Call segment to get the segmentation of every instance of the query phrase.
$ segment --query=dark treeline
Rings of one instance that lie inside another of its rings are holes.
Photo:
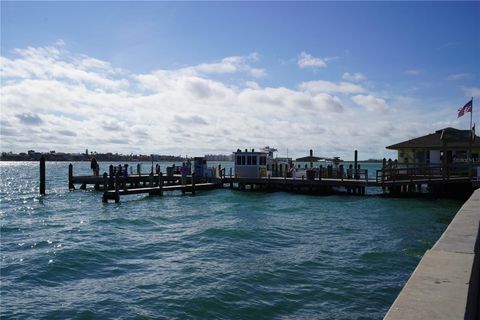
[[[31,150],[26,153],[22,153],[2,152],[0,156],[0,161],[38,161],[42,156],[45,157],[46,161],[90,161],[94,156],[99,161],[153,161],[182,161],[186,159],[180,156],[164,155],[156,155],[158,154],[151,155],[133,154],[127,155],[115,153],[67,153],[50,151],[52,152],[36,152]]]

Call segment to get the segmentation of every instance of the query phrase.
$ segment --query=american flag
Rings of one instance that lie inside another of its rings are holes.
[[[462,116],[466,113],[468,112],[472,112],[473,100],[473,99],[468,102],[461,108],[458,109],[458,118]]]

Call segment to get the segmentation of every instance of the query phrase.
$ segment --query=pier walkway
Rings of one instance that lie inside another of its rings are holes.
[[[335,168],[331,166],[307,171],[307,176],[287,177],[285,172],[282,177],[274,176],[251,178],[234,176],[232,168],[227,175],[224,168],[218,170],[220,175],[216,177],[197,177],[193,174],[186,177],[184,183],[189,186],[181,186],[181,175],[177,174],[164,175],[157,166],[155,173],[143,174],[138,169],[137,173],[123,177],[115,167],[110,166],[109,174],[105,173],[101,176],[73,176],[73,166],[69,164],[69,174],[68,181],[70,190],[74,190],[76,185],[80,184],[80,189],[86,189],[88,185],[93,185],[96,190],[104,191],[104,201],[111,199],[118,201],[120,195],[139,194],[162,195],[164,192],[157,190],[171,191],[180,190],[184,193],[193,193],[197,190],[207,190],[227,186],[240,190],[259,190],[296,192],[317,194],[342,193],[364,195],[367,189],[372,187],[381,188],[383,193],[392,196],[408,195],[426,190],[439,196],[464,195],[479,187],[480,181],[476,173],[480,164],[472,163],[471,165],[461,164],[446,166],[410,166],[384,165],[381,170],[376,170],[374,178],[368,174],[368,170],[350,167],[344,171],[342,166]]]
[[[480,283],[480,240],[479,236],[480,216],[480,189],[477,189],[458,212],[444,233],[432,248],[426,252],[415,270],[384,318],[385,320],[430,319],[434,320],[451,319],[480,319],[479,309],[480,297],[479,293]]]

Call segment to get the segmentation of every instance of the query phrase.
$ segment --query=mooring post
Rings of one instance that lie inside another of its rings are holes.
[[[73,166],[70,162],[68,169],[68,179],[69,179],[68,183],[69,189],[70,191],[75,190],[75,187],[73,183]]]
[[[118,203],[120,201],[119,190],[119,173],[117,172],[115,176],[115,182],[114,180],[115,188],[115,203]]]
[[[137,165],[137,173],[140,177],[141,173],[141,165],[139,162]]]
[[[103,186],[104,192],[107,192],[108,190],[108,174],[105,172],[104,171],[103,178]]]
[[[358,150],[354,150],[354,166],[356,169],[358,162]]]
[[[386,189],[384,184],[386,171],[387,162],[386,158],[383,158],[382,163],[382,171],[381,178],[382,186],[382,190],[385,194]]]
[[[109,167],[109,189],[113,189],[114,187],[114,168],[112,164]]]
[[[195,192],[195,173],[196,172],[192,173],[192,193],[194,196]]]
[[[231,167],[229,171],[230,179],[230,187],[232,190],[233,186],[232,173],[232,169]]]
[[[149,186],[152,187],[153,187],[153,170],[152,170],[150,174],[149,175]],[[153,169],[153,167],[151,168]]]
[[[159,172],[159,185],[160,193],[159,191],[160,196],[163,196],[163,176],[162,172]]]
[[[102,197],[102,202],[104,203],[108,203],[108,199],[107,195],[108,189],[108,176],[107,172],[104,172],[103,177],[103,185],[104,193]]]
[[[42,156],[40,159],[40,193],[41,195],[45,195],[45,178],[46,180],[45,173],[45,158]]]

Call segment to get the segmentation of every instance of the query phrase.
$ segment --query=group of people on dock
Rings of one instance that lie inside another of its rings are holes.
[[[184,161],[179,169],[179,171],[181,175],[181,181],[182,185],[186,185],[186,178],[189,172],[189,168],[186,164]],[[94,176],[99,176],[99,169],[100,171],[99,165],[95,157],[92,157],[91,162],[91,166],[90,166]],[[122,165],[118,165],[118,167],[114,168],[114,171],[120,173],[125,178],[129,177],[128,176],[128,164],[124,164],[123,168]],[[173,169],[174,171],[175,169],[175,164],[172,165]],[[158,168],[158,171],[160,171],[160,168]],[[152,169],[153,171],[153,166]]]

